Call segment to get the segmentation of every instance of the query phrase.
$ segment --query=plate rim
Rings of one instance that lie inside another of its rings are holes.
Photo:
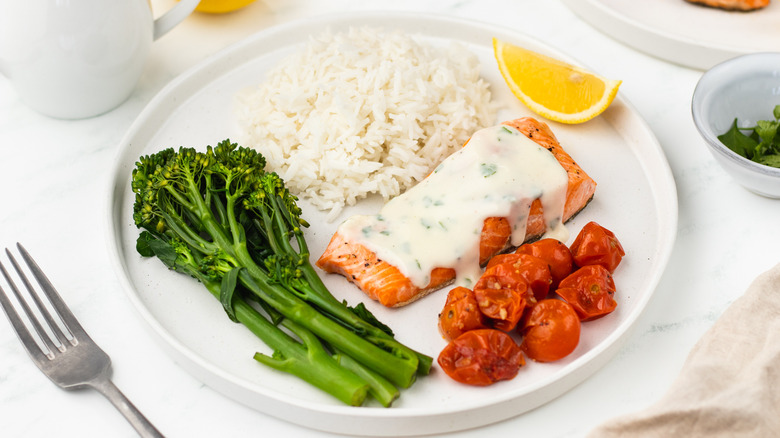
[[[683,66],[700,70],[706,70],[718,63],[737,56],[754,52],[746,48],[720,43],[695,40],[682,35],[669,34],[649,25],[625,16],[618,11],[608,6],[599,0],[561,0],[563,4],[592,27],[614,39],[646,54]],[[646,43],[648,39],[653,41],[653,44]]]
[[[264,29],[205,58],[176,77],[158,91],[138,115],[119,143],[115,162],[110,172],[110,182],[106,195],[105,222],[111,263],[126,295],[141,318],[168,355],[191,374],[227,397],[266,413],[300,425],[330,432],[345,433],[365,433],[368,424],[375,435],[401,435],[448,432],[481,426],[512,417],[546,403],[571,389],[609,361],[625,340],[652,297],[671,255],[677,228],[677,198],[673,176],[661,146],[649,126],[628,101],[618,95],[613,103],[616,113],[625,112],[643,127],[643,135],[649,138],[654,148],[654,171],[663,173],[664,188],[654,187],[665,192],[663,203],[659,193],[654,194],[655,203],[668,209],[663,216],[670,230],[656,255],[659,270],[649,284],[649,292],[644,294],[634,310],[620,326],[625,329],[613,332],[597,345],[577,359],[583,365],[575,366],[550,384],[538,386],[548,389],[541,403],[535,402],[519,409],[495,409],[494,405],[482,406],[458,405],[458,409],[418,412],[399,407],[383,408],[325,405],[299,399],[283,401],[284,395],[258,385],[246,386],[247,381],[221,371],[213,364],[190,349],[165,329],[153,316],[140,299],[129,277],[126,262],[121,252],[121,228],[130,219],[116,217],[115,212],[129,183],[128,161],[135,163],[132,140],[144,130],[144,122],[157,113],[169,114],[185,102],[169,98],[183,90],[214,63],[262,40],[316,23],[320,25],[337,22],[359,22],[380,17],[387,23],[408,20],[465,26],[535,42],[562,59],[583,65],[570,56],[528,34],[489,23],[433,14],[390,11],[368,11],[337,15],[329,14],[291,21]],[[278,407],[288,402],[305,411],[310,424],[303,424],[295,420],[299,413],[290,414]],[[478,422],[453,419],[453,415],[468,411],[482,415]],[[423,417],[429,420],[424,423],[415,422],[413,427],[397,424],[399,419]],[[349,415],[350,422],[334,421],[334,417],[340,418]],[[444,426],[435,424],[434,418],[448,420]],[[235,393],[230,394],[216,386],[223,384]],[[258,393],[269,400],[255,400],[253,394]]]

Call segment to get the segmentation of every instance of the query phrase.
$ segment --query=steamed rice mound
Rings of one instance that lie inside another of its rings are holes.
[[[269,71],[263,83],[238,95],[238,116],[243,132],[242,145],[256,148],[266,157],[269,170],[275,171],[285,180],[290,191],[309,201],[319,209],[329,211],[328,219],[332,220],[339,215],[345,205],[353,205],[370,194],[379,194],[386,200],[401,193],[422,179],[444,158],[462,146],[475,130],[493,124],[495,118],[489,86],[480,76],[478,58],[462,46],[436,47],[424,44],[401,32],[386,32],[365,27],[334,34],[329,32],[312,39],[300,50]]]

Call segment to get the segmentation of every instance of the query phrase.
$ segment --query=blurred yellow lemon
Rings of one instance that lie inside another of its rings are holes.
[[[219,13],[227,13],[245,7],[256,0],[201,0],[195,10],[201,12],[218,14]]]
[[[602,113],[612,102],[622,81],[618,80],[610,80],[583,69],[558,60],[493,38],[493,44],[495,57],[501,74],[515,96],[534,112],[548,119],[569,124],[581,123],[591,119]]]

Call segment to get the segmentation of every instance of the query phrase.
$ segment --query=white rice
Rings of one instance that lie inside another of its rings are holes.
[[[328,221],[339,215],[345,205],[352,205],[370,194],[379,194],[386,200],[402,192],[423,178],[444,158],[462,146],[474,130],[494,124],[495,115],[488,83],[480,78],[478,58],[461,45],[438,47],[423,43],[401,32],[384,32],[380,29],[362,27],[335,34],[329,32],[311,39],[301,50],[284,60],[267,74],[265,82],[238,95],[238,117],[244,136],[240,142],[245,146],[254,147],[266,157],[269,170],[275,171],[285,180],[290,191],[323,210],[329,210]]]

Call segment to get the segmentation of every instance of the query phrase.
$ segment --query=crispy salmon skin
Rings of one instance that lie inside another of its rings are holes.
[[[740,11],[750,11],[763,8],[769,5],[770,0],[686,0],[688,2],[721,9]]]
[[[396,307],[403,306],[451,283],[456,277],[455,270],[448,268],[435,268],[431,273],[429,283],[423,287],[418,287],[397,268],[384,260],[379,259],[375,253],[359,243],[348,241],[337,231],[332,238],[328,246],[316,263],[318,267],[329,273],[334,273],[342,275],[373,299],[388,307]],[[587,205],[594,195],[596,183],[562,148],[548,125],[533,118],[528,117],[504,122],[551,152],[567,173],[568,181],[563,216],[564,223]],[[480,262],[484,265],[493,256],[505,250],[510,246],[511,226],[506,218],[489,217],[484,222],[479,242]],[[546,231],[541,202],[537,199],[531,205],[526,228],[526,241],[540,237]]]

